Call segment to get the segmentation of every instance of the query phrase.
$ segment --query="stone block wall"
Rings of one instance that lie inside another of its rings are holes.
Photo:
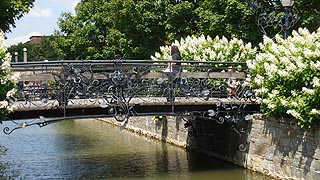
[[[290,119],[285,119],[267,118],[261,114],[255,114],[252,120],[245,125],[246,131],[245,135],[240,135],[231,130],[230,126],[226,124],[220,125],[213,121],[197,120],[195,123],[197,135],[189,139],[188,147],[204,153],[239,165],[252,170],[280,179],[301,179],[316,180],[320,179],[320,129],[307,130],[303,130],[299,128],[294,120]],[[247,143],[247,148],[244,152],[239,150],[239,145]]]
[[[260,114],[255,114],[253,120],[246,122],[243,127],[246,129],[246,133],[240,134],[233,130],[231,126],[227,123],[219,124],[212,120],[206,120],[198,118],[188,121],[182,118],[168,117],[164,117],[159,120],[152,117],[140,117],[130,118],[126,128],[131,131],[183,147],[195,150],[214,157],[219,158],[258,172],[274,177],[282,179],[302,179],[315,180],[320,178],[320,149],[319,145],[320,137],[320,129],[308,130],[301,130],[292,120],[284,119],[267,118]],[[102,120],[119,126],[122,124],[117,122],[113,119],[104,119]],[[247,144],[246,149],[239,150],[239,146]],[[190,125],[186,129],[185,125]]]
[[[260,114],[256,114],[252,122],[251,131],[248,137],[249,147],[244,165],[247,168],[275,177],[286,179],[320,179],[320,148],[319,144],[320,140],[320,129],[306,130],[302,130],[296,125],[295,121],[288,119],[283,119],[267,118]]]
[[[169,117],[163,116],[162,118],[158,119],[153,116],[148,116],[144,117],[133,117],[129,119],[128,124],[126,124],[125,128],[130,131],[149,137],[163,141],[169,143],[186,148],[187,144],[188,134],[188,129],[184,127],[185,122],[183,118],[175,117]],[[116,122],[114,118],[108,118],[106,119],[100,119],[100,120],[113,124],[117,126],[121,126],[125,123]]]

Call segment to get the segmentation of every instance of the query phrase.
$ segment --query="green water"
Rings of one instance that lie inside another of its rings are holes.
[[[182,180],[220,179],[225,180],[266,180],[271,179],[260,174],[245,170],[237,166],[202,155],[192,152],[188,152],[184,149],[124,131],[120,131],[117,127],[98,121],[92,120],[79,120],[75,121],[67,121],[50,125],[40,128],[36,126],[23,129],[14,132],[9,136],[1,133],[0,138],[0,144],[7,147],[9,150],[3,160],[13,162],[12,169],[19,171],[21,178],[33,180],[40,179],[115,179],[125,180],[134,179],[157,180],[167,179]],[[11,124],[8,121],[0,126],[2,128]]]

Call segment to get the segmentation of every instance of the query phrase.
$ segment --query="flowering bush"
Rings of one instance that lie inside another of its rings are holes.
[[[0,123],[7,114],[7,113],[12,110],[13,95],[15,94],[16,90],[14,87],[15,82],[17,81],[17,77],[15,76],[10,76],[11,69],[10,66],[11,55],[7,52],[7,49],[4,40],[4,35],[2,31],[0,31],[0,67],[1,65],[0,74],[0,82],[1,80],[0,87]]]
[[[255,90],[257,100],[261,105],[262,111],[268,115],[278,116],[282,116],[286,114],[298,119],[298,125],[303,128],[311,128],[312,123],[316,120],[320,120],[320,34],[320,27],[317,32],[311,33],[306,29],[301,28],[297,31],[293,31],[292,36],[284,40],[280,36],[276,36],[274,41],[267,37],[264,37],[264,41],[259,45],[261,52],[257,54],[256,59],[247,61],[247,65],[251,70],[251,77],[248,79],[251,85]]]
[[[311,128],[312,123],[316,120],[320,120],[320,27],[316,32],[311,33],[306,29],[301,28],[297,31],[293,31],[293,35],[285,40],[278,35],[275,37],[275,41],[265,36],[263,43],[259,44],[259,50],[252,48],[250,43],[246,44],[235,38],[229,41],[222,36],[221,40],[218,36],[213,39],[209,37],[202,36],[198,38],[194,36],[172,43],[179,47],[182,56],[185,61],[191,60],[200,61],[223,61],[242,62],[246,61],[251,73],[246,80],[254,90],[258,104],[261,103],[261,111],[270,116],[283,116],[287,115],[292,116],[298,120],[298,125],[303,128]],[[160,52],[156,52],[151,58],[155,60],[171,60],[170,50],[171,46],[161,46]]]
[[[245,62],[246,60],[253,59],[256,53],[256,49],[252,47],[250,43],[246,44],[241,40],[234,38],[229,41],[224,37],[220,38],[217,36],[213,39],[209,36],[205,37],[203,34],[201,37],[189,36],[179,41],[175,41],[173,44],[177,46],[181,53],[182,57],[184,61],[222,61],[241,62]],[[160,46],[160,52],[156,52],[154,56],[151,56],[151,59],[156,60],[171,60],[171,54],[170,52],[171,46]]]

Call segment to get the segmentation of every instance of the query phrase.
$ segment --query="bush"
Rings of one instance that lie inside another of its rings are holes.
[[[0,87],[0,122],[4,119],[8,112],[12,110],[12,104],[14,100],[13,97],[14,93],[15,95],[16,90],[14,86],[18,78],[17,76],[10,76],[11,70],[10,64],[11,56],[7,51],[7,48],[4,42],[4,35],[2,31],[0,31],[0,82],[1,80]]]
[[[246,60],[250,60],[254,58],[256,53],[256,49],[252,47],[250,43],[245,44],[243,41],[236,38],[231,39],[230,41],[224,37],[220,38],[217,36],[213,39],[209,36],[206,37],[203,35],[199,37],[189,36],[179,41],[175,41],[173,44],[177,46],[181,53],[182,57],[184,61],[219,61],[242,62],[246,62]],[[154,56],[151,56],[151,59],[156,60],[170,60],[171,56],[170,52],[171,46],[160,46],[160,52],[156,52]]]
[[[310,128],[315,121],[320,119],[320,27],[316,32],[311,33],[306,29],[301,28],[297,31],[293,31],[292,36],[284,39],[277,35],[273,40],[265,36],[263,42],[259,44],[259,49],[253,48],[250,43],[246,44],[242,41],[235,38],[229,41],[225,37],[219,38],[218,36],[213,39],[204,36],[198,37],[192,36],[173,43],[178,46],[185,61],[191,60],[200,61],[223,61],[242,62],[246,61],[251,73],[248,76],[247,81],[255,92],[257,102],[261,104],[261,111],[270,116],[292,116],[298,120],[298,125],[303,128]],[[155,60],[170,60],[170,46],[159,47],[161,51],[150,57]]]
[[[311,126],[315,120],[320,120],[320,85],[319,81],[320,77],[320,27],[316,32],[311,33],[306,29],[301,28],[297,31],[293,31],[292,36],[284,40],[278,34],[274,40],[264,36],[264,41],[259,45],[261,53],[257,54],[256,59],[247,61],[247,64],[251,71],[249,79],[248,77],[249,82],[254,89],[257,98],[257,102],[261,103],[261,109],[266,115],[273,116],[283,116],[288,115],[292,116],[298,120],[298,125],[303,128],[311,128]]]

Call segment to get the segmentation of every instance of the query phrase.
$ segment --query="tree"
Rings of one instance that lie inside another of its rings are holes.
[[[173,40],[195,32],[196,27],[194,23],[192,12],[195,7],[192,2],[187,1],[179,3],[175,1],[165,0],[161,1],[155,0],[142,0],[138,1],[130,0],[127,1],[115,0],[106,1],[102,0],[94,0],[90,1],[83,1],[78,4],[76,8],[76,14],[64,13],[59,20],[59,24],[60,30],[56,32],[56,35],[61,37],[55,43],[56,50],[64,57],[70,59],[114,59],[118,58],[137,59],[142,59],[149,58],[160,46]],[[188,18],[182,21],[180,19]]]
[[[14,29],[15,25],[15,21],[19,19],[30,10],[33,6],[34,0],[1,0],[0,3],[0,12],[1,10],[0,17],[0,30],[2,30],[4,32],[8,32],[13,27]]]
[[[314,32],[319,28],[320,24],[320,1],[318,0],[312,0],[308,1],[300,0],[296,0],[293,7],[296,12],[300,17],[300,18],[295,27],[295,31],[296,30],[300,27],[305,27],[312,32]]]
[[[282,5],[280,0],[272,0],[274,1],[268,0],[269,1],[263,0],[252,0],[251,7],[254,15],[257,19],[257,23],[259,22],[260,29],[269,37],[273,37],[284,30],[285,21],[284,17],[285,13],[285,9]],[[297,30],[301,27],[306,28],[312,32],[316,31],[320,25],[320,1],[315,0],[307,1],[300,0],[296,0],[291,8],[289,22],[290,27],[289,29],[293,30]]]
[[[233,38],[237,38],[242,39],[247,42],[251,42],[254,44],[256,44],[262,40],[262,33],[258,29],[258,27],[251,10],[250,3],[246,0],[204,0],[200,2],[199,8],[195,11],[198,15],[198,19],[197,26],[200,34],[210,35],[212,37],[219,36],[223,36],[229,39]]]
[[[57,37],[53,36],[43,36],[39,42],[33,42],[20,43],[16,45],[11,46],[8,48],[8,52],[12,55],[12,60],[10,61],[15,61],[15,54],[17,51],[18,55],[18,61],[23,61],[23,50],[25,47],[28,51],[27,50],[28,56],[28,61],[53,60],[60,59],[58,54],[53,50],[53,43]]]
[[[83,0],[77,5],[75,15],[68,13],[63,13],[58,22],[60,30],[55,35],[59,37],[53,46],[60,56],[66,59],[114,59],[118,58],[127,59],[143,59],[150,58],[150,55],[159,50],[160,46],[171,43],[182,38],[193,35],[223,36],[229,39],[234,38],[238,38],[256,45],[262,41],[263,34],[259,29],[253,13],[252,0],[200,0],[196,1],[192,0],[187,1],[167,0],[129,0],[125,1],[121,0]],[[301,26],[306,27],[312,31],[319,27],[320,9],[319,1],[312,0],[307,3],[301,0],[296,0],[294,11],[299,10],[300,19],[294,28],[296,29]],[[269,4],[272,1],[259,0],[255,0]],[[282,10],[279,15],[284,15]],[[280,1],[277,1],[279,7]]]

